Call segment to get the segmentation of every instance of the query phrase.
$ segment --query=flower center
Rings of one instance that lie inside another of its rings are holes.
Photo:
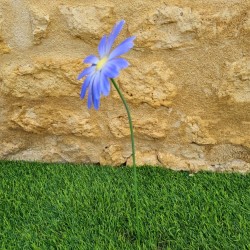
[[[108,59],[108,57],[104,57],[97,63],[96,68],[96,70],[99,70],[104,66]]]

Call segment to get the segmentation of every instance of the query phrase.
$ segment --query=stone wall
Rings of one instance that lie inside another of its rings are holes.
[[[116,92],[112,89],[111,95],[101,99],[100,111],[86,109],[86,101],[79,98],[81,83],[75,79],[83,68],[82,59],[88,55],[97,53],[97,45],[102,35],[109,33],[115,23],[123,18],[127,24],[117,42],[130,35],[136,35],[135,48],[124,57],[132,64],[129,68],[123,71],[117,80],[131,108],[135,131],[137,156],[137,164],[163,165],[169,168],[196,171],[201,170],[224,171],[250,171],[250,0],[170,0],[166,1],[138,0],[95,0],[91,1],[83,0],[45,1],[31,0],[0,0],[0,159],[43,161],[50,162],[77,162],[119,165],[131,164],[130,134],[125,110]]]

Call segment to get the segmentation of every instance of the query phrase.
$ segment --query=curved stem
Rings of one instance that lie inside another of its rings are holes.
[[[132,121],[129,108],[125,99],[118,86],[113,78],[111,78],[111,80],[120,97],[122,100],[127,112],[129,122],[131,138],[132,148],[133,167],[134,179],[134,190],[135,194],[136,212],[136,221],[137,237],[137,244],[139,250],[140,239],[139,234],[139,221],[138,202],[138,196],[137,177],[136,167],[135,154],[135,148],[134,137]]]
[[[133,165],[134,166],[136,166],[135,157],[135,148],[134,137],[133,130],[132,121],[129,108],[125,99],[118,86],[113,78],[111,78],[111,80],[119,95],[122,100],[127,112],[129,122],[131,138],[132,148]]]

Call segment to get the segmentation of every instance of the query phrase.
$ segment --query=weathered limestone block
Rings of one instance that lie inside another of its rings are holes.
[[[243,35],[244,34],[243,30],[248,30],[247,11],[242,4],[241,8],[236,8],[233,6],[225,6],[222,10],[218,10],[214,8],[206,10],[201,12],[202,19],[202,23],[201,28],[199,31],[199,36],[202,40],[207,39],[222,39],[220,38],[234,39]]]
[[[112,145],[105,147],[105,148],[102,152],[100,156],[100,160],[99,161],[101,165],[108,165],[119,166],[126,163],[127,159],[126,158],[123,154],[121,146],[117,145]]]
[[[159,161],[162,165],[175,170],[181,170],[193,172],[203,171],[226,172],[240,172],[245,173],[250,171],[250,163],[247,162],[243,160],[238,159],[234,160],[234,159],[229,160],[229,156],[228,154],[224,162],[221,162],[221,159],[219,160],[220,162],[214,163],[210,162],[207,158],[201,159],[203,158],[199,159],[198,158],[194,159],[189,159],[181,157],[180,155],[165,151],[160,150],[158,153],[158,159]],[[248,153],[248,157],[249,159],[249,155]]]
[[[222,164],[218,164],[214,165],[214,167],[213,171],[220,172],[233,172],[248,173],[250,170],[250,163],[244,162],[246,161],[238,160],[232,160],[232,161]]]
[[[7,44],[2,41],[0,41],[0,55],[3,54],[9,53],[10,51],[10,49]]]
[[[113,6],[107,5],[90,5],[74,6],[62,5],[58,8],[66,21],[68,26],[68,30],[71,35],[83,39],[87,43],[93,44],[93,39],[99,39],[104,33],[109,33],[112,26],[116,21],[113,11]]]
[[[178,170],[183,170],[187,171],[196,172],[204,170],[204,171],[213,170],[213,169],[209,164],[208,166],[207,162],[202,159],[186,159],[171,153],[167,152],[161,152],[161,150],[158,154],[158,159],[160,163],[168,168]]]
[[[159,166],[160,164],[160,163],[157,158],[157,155],[155,150],[151,150],[143,151],[139,149],[139,150],[136,151],[136,164],[139,166],[147,165],[154,166]],[[133,166],[133,163],[132,156],[127,160],[126,165],[129,166]]]
[[[196,40],[197,36],[197,30],[200,28],[201,22],[199,13],[194,11],[188,7],[181,8],[173,5],[167,6],[165,4],[160,7],[155,10],[155,9],[146,17],[141,19],[141,22],[137,23],[130,27],[131,33],[135,33],[137,35],[137,39],[136,43],[139,48],[145,48],[155,50],[163,50],[165,49],[192,46]]]
[[[156,139],[165,138],[167,135],[168,128],[168,124],[166,120],[161,120],[156,117],[152,117],[148,118],[144,117],[140,117],[142,118],[138,119],[134,122],[135,132],[136,135],[141,138],[150,139]]]
[[[93,163],[99,163],[99,158],[101,154],[103,148],[101,142],[100,144],[100,139],[95,140],[92,136],[88,139],[90,140],[84,139],[81,137],[76,137],[72,135],[68,135],[70,136],[62,137],[62,136],[54,138],[49,138],[48,137],[47,143],[48,145],[52,144],[48,140],[52,140],[51,139],[55,141],[55,147],[57,150],[61,158],[61,161],[68,162],[77,162],[82,163],[80,162]],[[46,156],[47,160],[50,156],[49,154]],[[53,161],[53,157],[51,157],[50,161]]]
[[[102,150],[102,147],[97,147],[102,144],[96,142],[91,136],[89,141],[84,139],[83,137],[79,137],[74,135],[55,135],[47,133],[39,134],[28,132],[22,134],[21,130],[14,129],[15,134],[11,139],[11,134],[12,133],[8,132],[9,137],[4,139],[0,138],[1,142],[0,155],[1,159],[20,160],[34,161],[57,162],[74,162],[99,163],[99,156]]]
[[[244,20],[243,28],[246,33],[245,36],[246,34],[248,38],[250,34],[250,10],[248,10],[245,16],[245,22]]]
[[[248,114],[246,112],[245,117],[241,118],[241,119],[237,117],[237,114],[233,116],[233,118],[230,117],[230,119],[223,122],[221,121],[219,127],[215,126],[213,130],[210,131],[216,136],[217,140],[217,143],[213,145],[227,144],[231,144],[236,146],[240,145],[244,147],[250,148],[250,133],[249,135],[250,124]]]
[[[80,83],[76,80],[77,72],[81,72],[80,71],[82,67],[80,60],[52,60],[49,58],[42,58],[40,59],[34,60],[34,63],[30,64],[19,65],[17,66],[13,64],[5,66],[2,70],[2,75],[3,81],[0,87],[0,89],[4,94],[13,96],[14,97],[22,97],[30,99],[34,99],[44,97],[75,96],[79,96],[80,88]]]
[[[128,122],[127,118],[128,120],[127,116],[120,116],[116,117],[111,119],[113,120],[109,120],[109,128],[112,134],[117,138],[122,138],[130,136],[130,131]]]
[[[168,144],[163,147],[157,151],[157,159],[159,160],[160,164],[169,168],[179,170],[183,170],[187,171],[196,172],[202,170],[213,170],[213,167],[209,164],[208,163],[206,158],[205,157],[205,150],[206,150],[205,146],[199,146],[196,144],[181,144],[183,145],[175,144]]]
[[[120,86],[126,98],[130,102],[135,104],[139,104],[146,103],[154,107],[167,106],[171,105],[172,101],[176,95],[177,91],[176,87],[171,83],[171,77],[173,73],[166,65],[163,61],[156,61],[152,63],[140,62],[134,59],[131,63],[131,66],[123,73],[123,77],[119,80]],[[118,95],[114,92],[114,97],[115,95],[118,99]]]
[[[134,133],[137,137],[145,139],[156,139],[165,138],[168,130],[168,125],[166,121],[161,121],[156,117],[140,117],[136,119],[133,119],[133,121]],[[130,131],[127,116],[118,116],[120,117],[116,117],[111,120],[109,120],[109,127],[111,132],[116,138],[120,138],[129,137],[130,135]]]
[[[234,160],[241,160],[247,163],[250,163],[250,148],[243,147],[239,145],[225,144],[218,144],[220,145],[215,145],[210,148],[207,152],[206,157],[210,162],[210,164],[214,165],[223,164],[230,162]]]
[[[2,29],[3,17],[2,13],[2,9],[0,7],[0,37],[1,41],[3,38]]]
[[[27,132],[38,134],[42,134],[46,133],[56,135],[63,135],[72,134],[76,136],[93,137],[99,138],[100,134],[100,129],[98,125],[94,123],[90,117],[89,113],[85,112],[85,113],[74,111],[73,112],[73,108],[61,107],[60,109],[44,104],[45,105],[39,104],[41,105],[27,106],[15,106],[11,120],[11,127],[14,129],[20,128]]]
[[[209,121],[201,119],[199,116],[187,116],[182,126],[185,132],[185,136],[190,143],[203,144],[214,144],[216,143],[216,139],[215,139],[209,134],[208,129],[209,126],[212,121]]]
[[[53,162],[65,162],[65,161],[58,151],[58,148],[50,144],[41,144],[43,143],[36,145],[30,145],[27,147],[13,154],[9,155],[6,159],[13,160],[17,160],[34,161]]]
[[[167,152],[162,151],[164,152],[159,151],[157,155],[159,162],[163,165],[169,168],[173,168],[177,170],[181,170],[185,169],[185,167],[187,168],[185,161],[180,157],[174,155],[174,154]]]
[[[9,0],[11,1],[6,1],[5,13],[6,21],[8,20],[8,43],[13,50],[19,51],[19,52],[23,50],[30,49],[31,48],[33,44],[33,40],[31,23],[32,23],[31,19],[30,6],[28,2],[24,0]]]
[[[9,53],[10,52],[10,48],[9,47],[4,40],[4,38],[2,32],[2,24],[4,20],[2,15],[2,11],[0,7],[0,55],[3,54]]]
[[[1,143],[0,153],[0,157],[1,159],[5,159],[8,155],[12,155],[15,154],[23,149],[24,149],[28,146],[22,141],[23,142],[19,141],[12,142],[4,141],[4,139]]]
[[[33,43],[36,44],[36,45],[41,43],[42,39],[47,37],[48,31],[48,26],[50,22],[50,20],[49,15],[44,13],[40,10],[36,9],[31,9],[31,21],[33,36]]]
[[[243,57],[243,58],[237,61],[227,65],[228,72],[228,76],[227,79],[223,80],[222,84],[215,86],[218,90],[218,96],[221,97],[229,97],[230,101],[238,103],[249,103],[250,101],[250,57]]]

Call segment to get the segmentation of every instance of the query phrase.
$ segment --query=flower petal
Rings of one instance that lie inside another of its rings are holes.
[[[98,51],[101,58],[103,58],[106,54],[107,37],[108,36],[104,35],[101,40],[98,46]]]
[[[89,67],[84,69],[79,75],[77,79],[78,80],[79,80],[87,75],[88,75],[94,72],[95,68],[95,66],[91,66]]]
[[[116,23],[116,24],[113,29],[110,35],[107,40],[106,52],[108,55],[110,51],[115,40],[121,31],[125,23],[125,21],[123,20],[119,21],[121,22]]]
[[[94,107],[97,111],[98,110],[100,106],[100,96],[99,98],[95,98],[93,99]]]
[[[94,106],[94,107],[96,110],[99,109],[100,103],[101,92],[100,77],[100,73],[99,71],[95,73],[95,78],[93,79],[93,83],[91,87],[92,87],[92,99]]]
[[[88,92],[88,102],[87,103],[88,109],[90,109],[92,105],[92,90],[91,85]]]
[[[102,69],[103,74],[107,77],[110,78],[114,78],[118,76],[119,74],[119,69],[116,65],[116,64],[109,61],[108,61]]]
[[[98,70],[95,75],[95,77],[93,81],[92,87],[92,91],[94,92],[92,92],[93,100],[98,99],[100,99],[101,93],[100,77],[100,73]]]
[[[100,78],[101,92],[104,96],[108,96],[110,92],[110,83],[108,79],[103,73],[101,70]]]
[[[96,74],[93,74],[91,79],[89,88],[88,93],[88,100],[87,105],[89,110],[90,109],[92,105],[93,101],[93,89],[92,87],[96,77]]]
[[[82,99],[85,97],[87,89],[90,84],[93,77],[93,74],[89,75],[88,75],[84,81],[82,85],[82,87],[80,97]]]
[[[137,37],[134,36],[130,37],[126,39],[115,48],[110,54],[109,59],[112,59],[121,55],[127,52],[132,48],[134,44],[133,41],[133,40]]]
[[[130,65],[129,64],[127,60],[123,58],[115,58],[111,60],[108,61],[111,63],[115,64],[117,68],[118,66],[119,70],[126,68]]]
[[[86,79],[84,81],[82,85],[82,87],[80,97],[82,100],[84,98],[88,87],[90,82],[90,77],[91,79],[92,75],[88,75]]]
[[[90,55],[86,57],[83,62],[89,64],[87,63],[93,64],[97,64],[99,60],[95,55]]]

